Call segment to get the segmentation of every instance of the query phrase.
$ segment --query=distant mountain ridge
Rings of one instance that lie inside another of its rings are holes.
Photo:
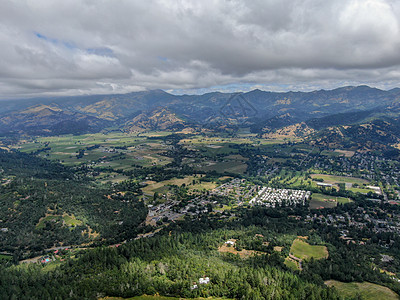
[[[147,113],[142,113],[135,117],[124,125],[125,130],[129,132],[134,132],[146,130],[179,130],[184,128],[186,124],[184,120],[180,118],[175,114],[165,108],[159,108]]]
[[[252,131],[261,134],[270,132],[277,129],[303,122],[309,127],[318,130],[331,126],[356,123],[368,118],[396,117],[400,115],[400,89],[385,91],[365,86],[353,87],[349,86],[330,90],[321,90],[310,92],[287,92],[281,93],[256,90],[245,93],[224,93],[216,92],[199,95],[173,95],[161,90],[155,90],[122,94],[43,98],[1,101],[0,112],[0,134],[20,133],[37,134],[54,134],[98,131],[112,125],[124,130],[135,127],[152,130],[189,126],[209,127],[215,129],[231,125],[251,127]],[[161,108],[165,110],[163,114],[151,116],[156,110]],[[166,122],[157,122],[157,117],[166,118]]]
[[[386,157],[390,151],[394,155],[399,155],[400,135],[400,118],[395,119],[376,119],[366,123],[343,126],[328,127],[312,134],[308,138],[310,143],[331,148],[350,148],[361,151],[375,151],[377,150],[386,152]]]

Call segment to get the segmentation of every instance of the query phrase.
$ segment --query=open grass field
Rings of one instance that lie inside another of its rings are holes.
[[[367,184],[369,184],[369,181],[362,179],[353,177],[339,176],[324,174],[313,174],[310,176],[314,179],[323,179],[325,184],[326,183],[334,184],[337,183],[349,183],[354,184],[356,183],[360,185]]]
[[[367,282],[358,283],[358,282],[345,283],[343,282],[333,280],[329,280],[324,283],[329,286],[334,286],[339,292],[343,296],[347,298],[356,298],[361,295],[361,299],[370,300],[396,300],[400,299],[399,295],[394,292],[386,287],[371,283]]]
[[[217,184],[213,182],[199,182],[201,183],[197,183],[194,185],[189,185],[188,187],[189,191],[194,190],[200,190],[198,191],[207,190],[211,190],[218,186],[217,185]]]
[[[189,191],[198,190],[210,190],[216,187],[218,185],[213,182],[199,182],[200,176],[203,176],[199,174],[200,175],[194,176],[187,176],[183,178],[175,178],[159,182],[152,181],[150,180],[145,183],[149,184],[142,189],[143,193],[153,196],[155,192],[159,193],[166,193],[169,189],[169,185],[175,185],[180,186],[184,183],[189,190]],[[195,184],[193,184],[193,180],[195,180]]]
[[[201,135],[194,136],[189,139],[183,139],[180,143],[198,145],[202,144],[205,145],[210,145],[215,144],[213,145],[228,144],[248,144],[250,141],[258,145],[267,145],[278,144],[287,142],[287,140],[270,138],[272,139],[256,138],[256,134],[246,133],[239,133],[236,137],[232,137],[222,134],[217,137],[205,137]]]
[[[49,215],[49,214],[42,218],[41,218],[36,226],[37,229],[41,229],[45,227],[45,222],[53,221],[56,222],[62,221],[64,222],[66,226],[76,226],[81,225],[84,223],[81,221],[76,219],[74,215],[63,214],[62,216],[60,215]]]
[[[108,173],[104,172],[100,172],[100,175],[96,178],[97,180],[98,181],[104,184],[105,183],[109,182],[114,183],[118,183],[125,180],[129,179],[129,177],[123,175],[115,172],[110,172]]]
[[[247,165],[240,161],[238,161],[233,159],[231,160],[220,162],[211,162],[205,165],[198,168],[196,169],[203,171],[215,171],[219,173],[229,172],[230,173],[243,174],[247,169]]]
[[[286,257],[284,263],[287,267],[293,270],[300,270],[300,267],[298,262],[293,259],[289,258],[291,257]]]
[[[164,193],[168,191],[168,185],[175,185],[180,186],[183,184],[187,185],[193,181],[194,177],[192,176],[187,176],[189,177],[181,178],[174,178],[172,179],[159,182],[149,181],[145,182],[148,184],[146,187],[142,188],[143,193],[147,194],[152,195],[156,192],[160,193]]]
[[[78,226],[83,224],[84,223],[80,220],[77,220],[74,215],[63,214],[62,218],[67,226]]]
[[[153,196],[155,192],[160,194],[167,193],[170,189],[169,185],[175,185],[180,186],[183,184],[185,184],[189,192],[211,190],[218,186],[215,182],[198,181],[201,175],[196,176],[187,176],[183,178],[175,178],[159,182],[152,181],[150,180],[145,183],[149,184],[142,189],[143,193],[150,196]],[[193,184],[193,180],[195,180],[195,184]]]
[[[326,246],[311,245],[304,241],[303,239],[298,238],[294,240],[292,245],[290,249],[290,253],[296,257],[302,259],[307,259],[311,258],[318,259],[327,258],[329,254],[327,249]]]
[[[352,202],[352,200],[348,198],[340,197],[336,197],[319,193],[313,193],[309,204],[310,205],[310,209],[323,208],[329,208],[336,207],[338,203],[344,204]]]
[[[357,193],[367,194],[369,192],[376,192],[372,189],[366,188],[353,188],[353,187],[349,189],[351,191],[355,193],[356,193],[359,192]]]
[[[232,154],[224,156],[223,160],[216,160],[211,157],[209,158],[203,158],[202,160],[192,164],[195,169],[201,171],[215,171],[219,173],[229,172],[230,173],[243,174],[247,169],[247,163],[246,165],[247,158],[244,157],[238,154]]]

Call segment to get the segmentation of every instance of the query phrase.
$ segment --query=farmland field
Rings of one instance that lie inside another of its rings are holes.
[[[69,135],[50,137],[43,137],[28,141],[24,140],[14,147],[23,152],[38,152],[39,157],[40,156],[59,161],[67,165],[78,165],[84,163],[90,163],[97,162],[102,164],[102,167],[110,166],[116,168],[125,169],[133,164],[144,166],[159,165],[164,165],[173,160],[159,154],[165,151],[165,146],[157,141],[148,141],[146,137],[120,133],[81,135],[75,136]],[[83,151],[83,155],[78,156],[80,151]]]
[[[387,287],[382,286],[368,282],[364,282],[360,283],[356,282],[346,283],[334,280],[329,280],[324,283],[329,286],[334,286],[339,292],[343,296],[347,298],[357,298],[359,296],[363,297],[360,299],[371,300],[391,300],[400,299],[398,295]]]
[[[242,174],[246,171],[247,167],[247,165],[242,162],[233,159],[228,161],[220,162],[211,162],[205,166],[199,167],[198,170],[209,172],[210,171],[215,171],[221,173],[226,172]]]
[[[327,258],[329,254],[327,249],[326,246],[311,245],[304,241],[304,240],[298,238],[298,239],[294,240],[294,241],[290,249],[290,253],[291,253],[298,258],[302,259],[306,259],[313,258],[318,259]]]
[[[212,182],[199,182],[199,180],[202,175],[199,174],[198,177],[194,176],[187,176],[183,178],[174,178],[167,180],[159,182],[151,181],[151,180],[144,182],[148,184],[148,185],[141,189],[145,194],[152,195],[156,192],[159,193],[166,193],[169,189],[169,185],[175,185],[180,186],[185,184],[189,190],[209,190],[214,188],[218,185]],[[195,184],[193,184],[193,180],[195,180]]]
[[[319,193],[313,193],[310,202],[310,209],[315,209],[321,207],[325,208],[329,208],[336,207],[338,203],[344,204],[352,202],[349,198],[339,197],[332,196]]]

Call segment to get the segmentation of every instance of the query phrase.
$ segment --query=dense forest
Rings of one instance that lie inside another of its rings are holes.
[[[220,243],[232,236],[242,236],[244,231],[218,230],[211,232],[207,230],[202,233],[178,233],[171,236],[165,235],[150,239],[141,239],[116,248],[99,248],[77,254],[77,258],[68,260],[51,272],[46,272],[42,266],[36,265],[13,267],[0,271],[1,292],[4,299],[94,299],[101,296],[116,296],[129,297],[137,295],[159,293],[165,295],[178,295],[184,297],[205,297],[214,296],[241,299],[339,299],[337,293],[330,288],[310,282],[304,277],[294,274],[283,265],[283,259],[275,255],[265,255],[244,260],[233,255],[221,256],[215,251]],[[191,287],[202,276],[210,277],[211,283],[195,289]]]
[[[0,226],[8,230],[1,233],[0,246],[2,250],[13,254],[16,260],[42,254],[44,249],[63,245],[77,245],[94,241],[106,240],[109,244],[137,236],[138,226],[146,218],[147,210],[143,203],[137,199],[137,185],[130,185],[125,182],[123,186],[95,185],[84,176],[80,176],[78,170],[29,155],[17,152],[13,153],[2,151],[0,155],[2,170],[1,175],[5,182],[0,186]],[[123,201],[118,193],[122,187],[125,192]]]

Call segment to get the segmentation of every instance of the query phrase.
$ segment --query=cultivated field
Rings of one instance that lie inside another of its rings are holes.
[[[140,136],[118,132],[118,133],[82,135],[67,135],[51,137],[43,137],[35,139],[31,141],[22,141],[16,146],[20,151],[29,153],[36,152],[39,156],[59,161],[67,165],[78,165],[84,163],[91,163],[103,167],[111,167],[119,169],[130,169],[133,164],[142,166],[163,165],[168,164],[172,159],[162,155],[167,149],[166,145],[157,140],[148,140],[146,136]],[[80,151],[83,151],[83,155],[78,155]]]
[[[352,202],[349,198],[339,197],[332,196],[318,193],[313,193],[311,197],[310,204],[310,209],[323,208],[329,208],[336,207],[338,203],[344,204]]]
[[[210,190],[216,187],[218,185],[213,182],[199,182],[200,177],[205,175],[200,175],[194,176],[187,176],[183,178],[175,178],[168,180],[157,182],[149,180],[144,183],[149,184],[142,189],[143,193],[153,196],[155,192],[159,193],[165,193],[169,191],[171,185],[181,186],[184,184],[190,191],[197,190]],[[196,182],[193,185],[193,179]]]

